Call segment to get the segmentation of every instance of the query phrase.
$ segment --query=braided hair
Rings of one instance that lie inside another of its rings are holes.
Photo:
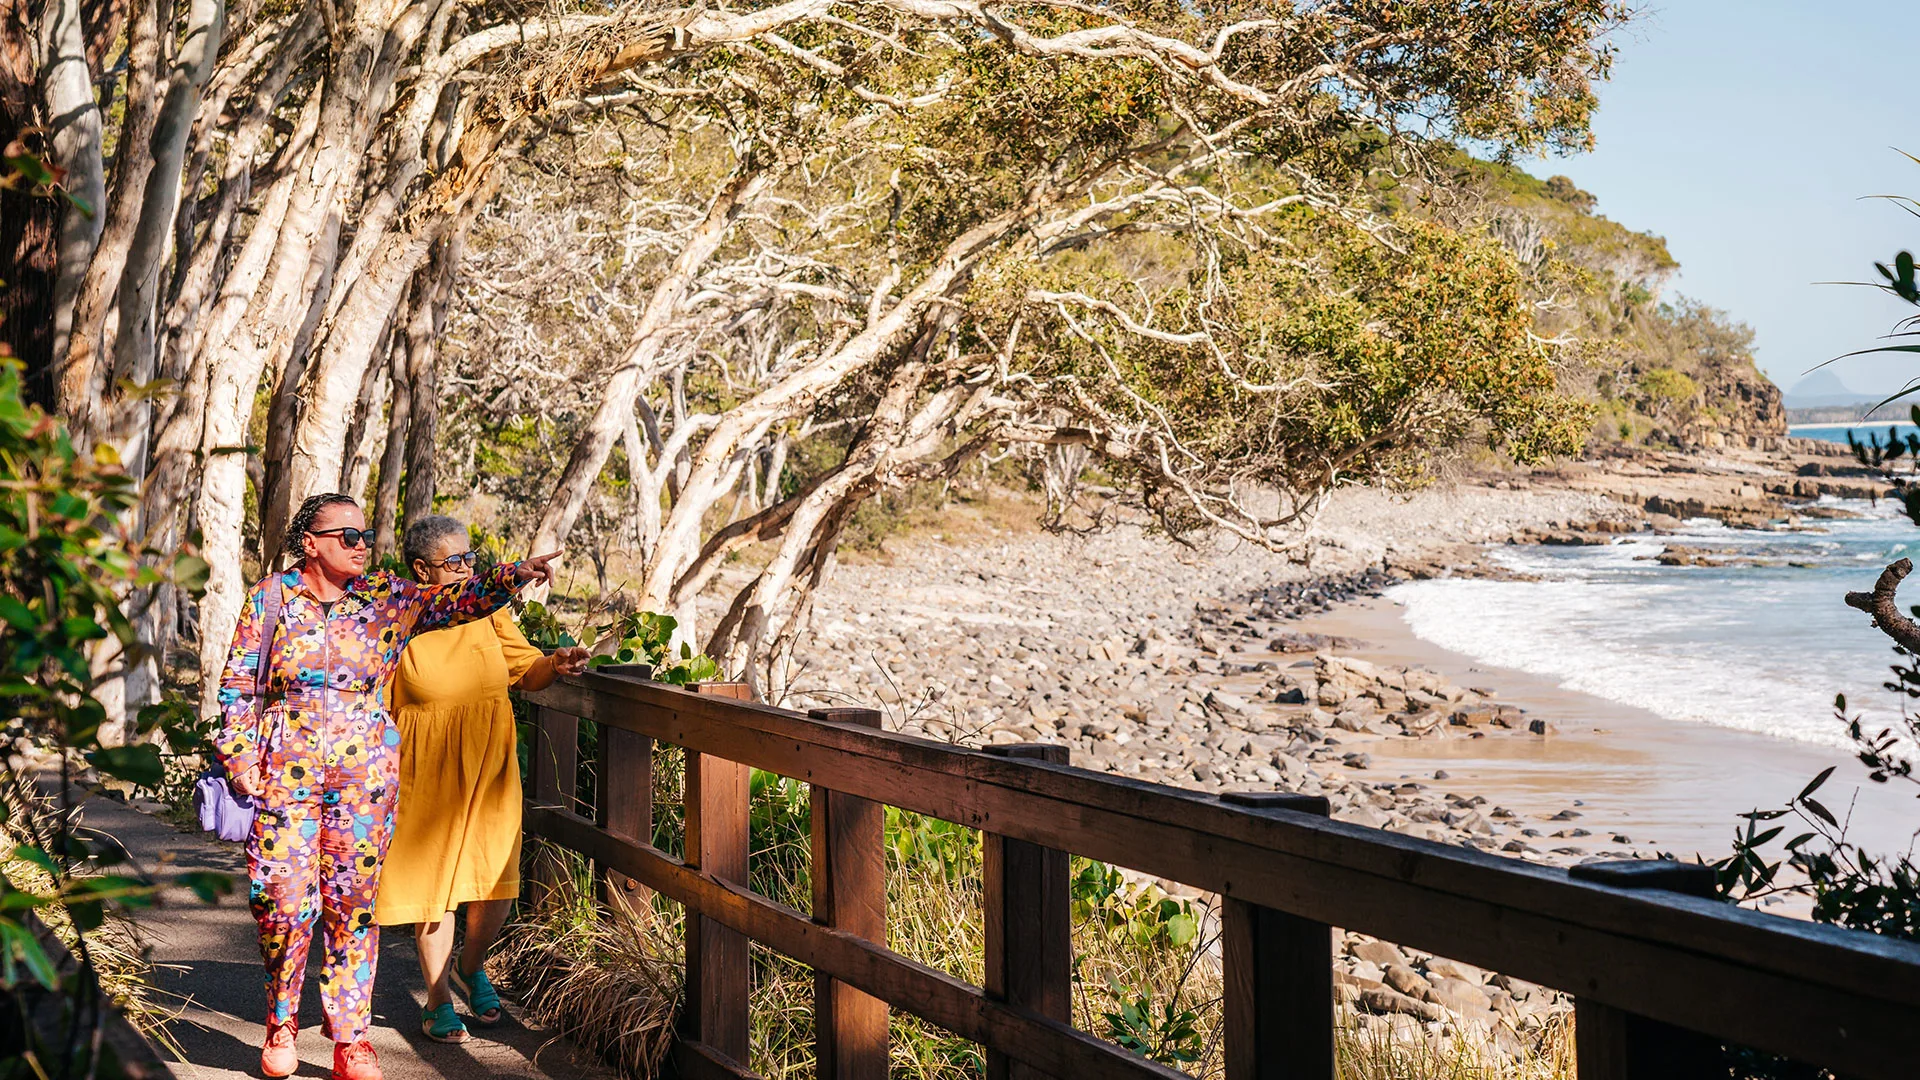
[[[304,538],[323,509],[335,505],[358,505],[355,499],[342,493],[324,493],[310,496],[304,500],[291,519],[283,543],[285,554],[296,563],[305,558]]]

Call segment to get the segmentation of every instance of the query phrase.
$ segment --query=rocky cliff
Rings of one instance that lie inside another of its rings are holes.
[[[1698,388],[1698,401],[1687,424],[1678,432],[1681,444],[1716,449],[1729,446],[1773,450],[1787,435],[1787,420],[1780,388],[1756,369],[1751,357],[1742,356],[1725,363],[1704,366],[1694,378]]]

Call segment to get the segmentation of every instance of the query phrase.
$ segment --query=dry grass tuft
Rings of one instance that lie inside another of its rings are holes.
[[[1336,1028],[1336,1074],[1339,1080],[1575,1080],[1575,1058],[1571,1016],[1556,1019],[1531,1043],[1520,1043],[1509,1048],[1519,1052],[1505,1055],[1494,1048],[1495,1039],[1483,1032],[1455,1029],[1450,1037],[1437,1039],[1422,1030],[1362,1022],[1380,1017],[1365,1018],[1344,1009]]]
[[[523,1004],[529,1018],[601,1056],[627,1077],[655,1077],[672,1042],[673,1019],[681,995],[683,963],[681,919],[677,905],[657,898],[650,904],[596,905],[580,858],[535,841],[528,841],[524,858],[531,882],[555,882],[551,886],[531,885],[536,897],[509,928],[493,955],[503,982]]]

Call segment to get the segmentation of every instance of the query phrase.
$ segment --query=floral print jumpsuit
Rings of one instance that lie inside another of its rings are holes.
[[[443,586],[421,586],[387,571],[355,577],[329,611],[305,588],[299,566],[279,576],[284,606],[268,667],[265,702],[254,695],[269,578],[249,593],[221,681],[222,724],[216,750],[232,776],[266,760],[266,784],[247,849],[251,907],[259,928],[271,1023],[295,1019],[316,919],[325,942],[320,988],[327,1034],[340,1044],[358,1040],[369,1028],[379,935],[373,906],[396,812],[399,735],[388,712],[387,691],[399,658],[411,635],[484,617],[504,606],[518,587],[513,564],[501,564],[483,575]]]

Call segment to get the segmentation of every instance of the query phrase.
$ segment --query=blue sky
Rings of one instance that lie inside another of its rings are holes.
[[[1773,380],[1788,389],[1813,365],[1871,343],[1911,308],[1871,290],[1815,284],[1820,281],[1877,279],[1872,262],[1889,262],[1897,250],[1920,250],[1920,220],[1868,195],[1892,193],[1920,196],[1920,168],[1892,148],[1920,155],[1920,97],[1913,94],[1911,72],[1920,38],[1920,2],[1880,0],[1787,3],[1774,0],[1659,0],[1616,38],[1620,53],[1612,82],[1603,86],[1592,154],[1534,161],[1527,167],[1541,176],[1563,173],[1597,197],[1599,212],[1630,227],[1664,236],[1682,271],[1670,288],[1725,310],[1757,330],[1756,359]],[[1855,358],[1834,366],[1852,390],[1884,391],[1920,374],[1920,354],[1903,359]]]

